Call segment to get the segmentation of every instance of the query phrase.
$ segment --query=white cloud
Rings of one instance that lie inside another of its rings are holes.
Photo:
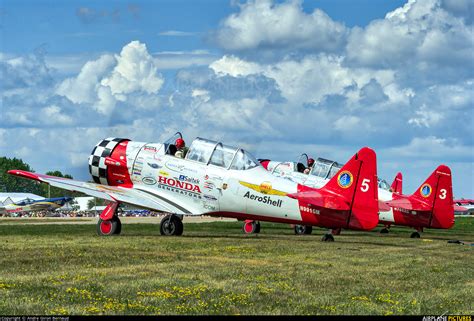
[[[316,8],[310,15],[304,12],[300,1],[291,1],[275,4],[270,0],[254,0],[240,5],[240,11],[229,16],[221,22],[221,26],[216,35],[216,39],[219,45],[228,50],[248,50],[257,48],[286,49],[284,50],[307,49],[325,51],[334,51],[343,44],[346,28],[341,24],[332,20],[327,14]]]
[[[133,41],[122,48],[120,55],[111,56],[107,54],[102,56],[96,60],[88,62],[83,66],[78,76],[66,79],[57,88],[56,93],[66,97],[73,102],[77,104],[85,103],[103,114],[107,114],[113,110],[117,102],[125,102],[131,94],[137,93],[152,94],[157,94],[163,84],[164,80],[160,74],[152,56],[149,54],[145,45],[137,41]]]
[[[424,103],[419,109],[415,111],[415,115],[414,117],[409,119],[408,122],[410,124],[421,127],[426,127],[428,128],[437,124],[444,118],[442,114],[431,109],[429,109]]]
[[[459,64],[465,64],[472,61],[472,40],[474,35],[472,26],[465,25],[465,21],[452,15],[441,7],[441,0],[426,0],[420,1],[410,0],[402,7],[388,13],[385,18],[372,21],[367,27],[363,28],[356,27],[351,30],[346,49],[347,57],[351,62],[366,66],[376,67],[380,66],[391,67],[403,65],[410,65],[411,72],[415,68],[422,70],[430,68],[430,64],[447,64],[454,68],[461,68]]]
[[[159,33],[160,36],[169,36],[180,37],[193,36],[197,33],[193,32],[188,32],[172,30],[167,30],[169,31],[164,31]]]
[[[65,114],[63,114],[61,108],[55,105],[51,105],[42,109],[42,113],[44,114],[43,121],[46,123],[56,125],[70,125],[73,123],[73,119],[69,116]]]

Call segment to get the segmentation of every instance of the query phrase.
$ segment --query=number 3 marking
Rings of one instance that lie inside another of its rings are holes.
[[[370,179],[363,179],[361,186],[361,191],[363,192],[367,192],[369,189],[369,184],[367,183],[370,183]]]
[[[441,199],[445,199],[446,197],[446,193],[447,193],[446,189],[441,189],[440,192],[439,198]]]

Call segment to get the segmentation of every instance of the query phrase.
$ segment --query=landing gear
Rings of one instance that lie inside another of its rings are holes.
[[[324,234],[321,240],[321,241],[326,242],[334,242],[334,238],[332,234],[330,233],[326,233],[328,234]]]
[[[121,231],[121,224],[120,220],[117,216],[113,216],[112,219],[108,220],[102,220],[100,217],[97,226],[97,233],[102,236],[119,235]]]
[[[244,224],[242,229],[245,234],[249,234],[256,233],[254,234],[260,233],[260,222],[256,221],[248,220],[246,220]]]
[[[413,232],[410,236],[410,238],[420,238],[421,236],[421,232],[423,232],[423,228],[421,227],[415,229],[418,231]]]
[[[389,232],[389,228],[387,227],[385,227],[380,230],[380,234],[388,234]]]
[[[177,236],[182,235],[183,231],[183,224],[181,220],[177,215],[171,214],[166,216],[161,220],[160,227],[160,234],[163,235],[168,236],[175,235]]]
[[[295,234],[298,235],[308,235],[312,233],[312,226],[299,225],[295,225],[294,228]]]
[[[410,236],[410,238],[420,238],[421,236],[419,232],[417,231],[415,232],[413,232]]]

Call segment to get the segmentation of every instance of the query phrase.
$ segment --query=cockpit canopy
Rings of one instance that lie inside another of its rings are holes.
[[[228,169],[239,170],[247,170],[261,165],[253,156],[244,150],[239,148],[235,148],[227,145],[223,145],[222,143],[198,137],[193,141],[187,154],[185,159],[199,162],[207,165],[208,164]]]
[[[20,206],[24,206],[28,205],[35,202],[33,201],[35,200],[28,198],[25,199],[16,203],[14,203],[15,205]]]
[[[315,162],[310,173],[312,175],[326,179],[330,179],[331,178],[341,169],[343,165],[333,161],[322,158],[318,158]]]

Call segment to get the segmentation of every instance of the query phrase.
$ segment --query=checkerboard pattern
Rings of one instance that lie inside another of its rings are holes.
[[[111,155],[113,150],[119,143],[126,139],[120,138],[107,138],[98,143],[94,148],[89,158],[89,170],[95,183],[106,185],[108,185],[107,174],[107,166],[105,163],[105,159]]]

